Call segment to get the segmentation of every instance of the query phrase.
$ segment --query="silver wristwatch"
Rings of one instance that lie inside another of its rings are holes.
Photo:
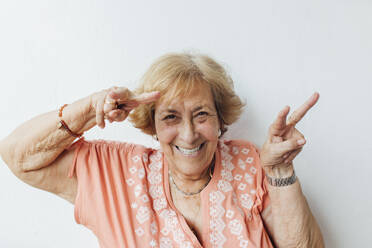
[[[273,178],[269,176],[266,173],[266,177],[269,184],[273,186],[278,187],[287,186],[292,184],[295,183],[297,178],[294,171],[293,172],[292,176],[285,178]]]

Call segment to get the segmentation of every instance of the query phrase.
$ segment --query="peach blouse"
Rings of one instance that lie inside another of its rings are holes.
[[[69,172],[70,179],[75,172],[78,180],[78,190],[75,203],[74,213],[76,222],[87,227],[96,235],[101,248],[150,247],[170,248],[174,247],[189,248],[202,246],[182,216],[172,203],[168,178],[168,165],[161,150],[147,148],[141,145],[100,140],[88,141],[81,138],[69,148],[75,150],[74,161]],[[273,248],[270,239],[264,227],[260,213],[268,206],[270,200],[267,193],[265,176],[261,167],[258,153],[254,145],[249,142],[240,140],[225,141],[220,140],[216,154],[215,167],[211,181],[200,193],[202,201],[201,206],[203,221],[202,242],[204,247],[252,247]]]

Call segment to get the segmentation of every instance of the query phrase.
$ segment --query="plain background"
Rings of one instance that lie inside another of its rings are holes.
[[[0,138],[3,138],[23,122],[39,114],[56,109],[64,103],[70,103],[96,91],[116,85],[134,89],[139,79],[154,59],[168,52],[194,51],[208,54],[225,66],[235,82],[236,91],[248,103],[240,120],[229,129],[226,138],[244,138],[261,146],[265,139],[268,127],[280,110],[286,105],[297,108],[316,90],[320,93],[320,101],[297,126],[308,141],[303,151],[295,160],[295,166],[305,194],[323,232],[327,247],[368,247],[372,242],[371,152],[372,148],[371,136],[372,30],[372,2],[359,0],[267,1],[159,1],[69,0],[59,1],[24,1],[1,1],[0,6]],[[63,247],[98,247],[96,238],[88,229],[74,222],[73,205],[53,195],[31,187],[17,179],[0,160],[0,247],[54,248]],[[110,125],[103,130],[95,128],[86,134],[86,139],[104,139],[134,142],[152,146],[158,145],[152,138],[142,134],[125,122]]]

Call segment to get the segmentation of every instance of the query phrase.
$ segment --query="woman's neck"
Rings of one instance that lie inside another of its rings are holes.
[[[200,173],[196,175],[188,175],[181,172],[175,168],[169,168],[170,180],[170,182],[174,184],[175,188],[179,190],[181,192],[186,193],[185,195],[194,193],[200,191],[207,185],[211,178],[214,167],[214,158],[212,161],[207,168],[206,168]]]

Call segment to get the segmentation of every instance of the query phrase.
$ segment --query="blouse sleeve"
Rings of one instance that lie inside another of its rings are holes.
[[[120,204],[124,213],[130,204],[128,194],[125,187],[125,178],[129,173],[128,158],[135,145],[126,143],[122,143],[111,141],[95,140],[97,141],[86,141],[82,138],[73,144],[69,149],[75,149],[73,163],[70,168],[68,176],[71,177],[76,175],[78,182],[78,187],[75,202],[74,214],[76,222],[85,226],[94,231],[96,227],[103,223],[99,222],[103,219],[110,221],[110,215]]]
[[[257,187],[257,198],[255,206],[259,213],[263,212],[270,204],[270,197],[269,197],[267,184],[266,175],[261,163],[259,152],[259,150],[255,145],[251,143],[254,159],[256,161],[257,169],[257,175],[256,179]]]

